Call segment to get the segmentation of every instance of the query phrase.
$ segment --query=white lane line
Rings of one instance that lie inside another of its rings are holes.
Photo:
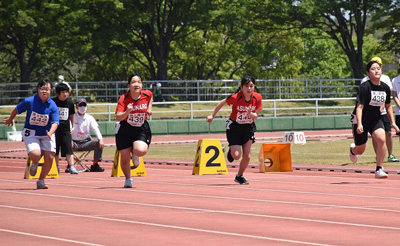
[[[324,246],[330,246],[327,244],[323,244],[301,241],[293,240],[278,238],[267,237],[247,234],[235,233],[219,231],[203,229],[171,225],[154,223],[129,220],[110,218],[103,217],[99,216],[94,216],[77,214],[60,212],[47,210],[34,209],[30,208],[18,207],[14,206],[0,205],[0,207],[29,211],[45,213],[76,217],[87,218],[92,219],[118,222],[136,224],[150,226],[166,228],[172,229],[192,231],[208,233],[223,235],[240,237],[265,240],[291,243],[307,245]]]
[[[56,195],[37,193],[24,192],[10,191],[0,191],[0,192],[4,192],[20,194],[39,196],[53,197],[57,198],[74,199],[78,200],[91,201],[111,203],[133,205],[143,206],[164,208],[171,209],[175,209],[208,213],[218,213],[235,215],[256,217],[263,218],[270,218],[274,219],[287,220],[309,222],[328,224],[341,225],[359,227],[364,227],[369,228],[391,230],[400,230],[400,227],[394,227],[364,224],[343,222],[322,220],[291,217],[277,216],[272,215],[256,214],[223,210],[217,210],[197,208],[177,206],[156,204],[135,202],[123,201],[92,198],[72,196]],[[303,203],[297,203],[304,206],[309,204]],[[342,207],[340,206],[334,206],[328,205],[327,207]],[[199,195],[195,197],[210,197],[208,196],[203,196]],[[215,196],[214,198],[220,198]],[[394,211],[400,212],[400,211],[396,210]]]
[[[284,178],[290,178],[294,176],[289,175],[280,174],[268,176],[269,180],[263,179],[264,180],[257,179],[253,179],[252,182],[262,182],[284,184],[302,185],[323,186],[327,186],[339,188],[345,187],[354,188],[372,189],[381,190],[400,190],[399,180],[392,180],[378,181],[374,179],[366,181],[367,180],[359,180],[353,182],[356,184],[348,184],[352,182],[344,181],[342,179],[355,179],[354,177],[334,176],[336,177],[326,176],[318,176],[318,178],[331,179],[338,179],[342,180],[341,183],[329,183],[325,184],[308,182],[304,182],[282,181],[270,180],[277,178],[281,179]],[[190,176],[167,175],[163,175],[151,173],[152,176],[173,177],[180,181],[184,180],[193,180],[197,181],[199,180],[197,176],[190,175]],[[232,186],[213,185],[214,188],[232,189],[255,190],[262,190],[264,189],[249,187],[245,187],[236,185]],[[233,182],[232,177],[217,177],[205,176],[201,179],[212,180],[228,180]],[[101,180],[108,181],[111,179],[96,178],[84,176],[75,176],[70,178],[80,179],[84,179]],[[390,182],[396,187],[379,186],[375,184],[380,184],[381,181],[386,183]],[[147,183],[158,182],[156,181],[146,181],[135,179],[135,182],[142,183]],[[371,183],[376,186],[364,186],[357,183],[364,183],[366,182]],[[19,172],[3,172],[11,175],[11,173],[19,176],[22,174]],[[198,185],[196,184],[191,184],[173,183],[169,183],[183,186],[188,185]],[[1,179],[0,180],[9,182],[15,180]],[[310,176],[303,176],[305,178],[310,179]],[[296,175],[296,177],[303,177],[302,175]],[[164,171],[167,169],[159,169]],[[175,173],[178,170],[174,170]],[[186,172],[188,170],[183,170]]]
[[[63,241],[64,242],[77,244],[95,246],[103,246],[100,244],[96,244],[79,241],[66,239],[56,237],[40,235],[38,234],[29,233],[18,231],[11,230],[0,228],[0,231],[7,232],[5,233],[10,233],[22,235],[33,237],[35,237],[47,239],[59,241]]]
[[[123,191],[130,192],[150,193],[154,194],[169,195],[181,196],[194,197],[231,200],[248,201],[270,203],[297,205],[310,206],[319,207],[334,208],[349,209],[362,210],[380,212],[387,212],[400,213],[400,210],[380,208],[366,207],[339,205],[316,203],[298,202],[277,200],[267,199],[245,198],[237,197],[217,196],[209,195],[202,195],[187,193],[179,193],[158,191],[144,190],[129,190],[123,189]],[[99,189],[105,187],[92,186],[80,185],[76,185],[64,183],[54,183],[51,185],[59,186],[63,186],[83,188],[92,189]],[[147,182],[150,183],[160,184],[183,185],[179,184],[164,182],[154,182]],[[210,187],[209,185],[185,184],[187,186],[199,186]],[[0,190],[0,192],[19,193],[16,191]],[[252,189],[250,190],[263,191],[268,191],[268,189]],[[10,180],[7,182],[26,183],[22,181],[14,181]],[[107,188],[110,189],[120,189],[118,188]],[[383,200],[387,197],[382,197]],[[294,190],[292,193],[296,193]],[[28,193],[34,195],[33,193]],[[300,194],[303,192],[299,192]]]

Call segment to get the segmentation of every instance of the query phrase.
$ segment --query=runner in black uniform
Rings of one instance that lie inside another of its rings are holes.
[[[391,92],[389,86],[381,82],[380,79],[382,73],[380,65],[376,61],[372,61],[367,64],[367,74],[370,78],[370,80],[360,85],[359,91],[357,95],[357,105],[354,113],[356,117],[353,122],[353,134],[355,143],[351,144],[350,151],[350,158],[354,164],[356,163],[359,155],[363,154],[365,150],[369,132],[376,141],[377,145],[376,155],[377,165],[375,174],[375,178],[387,178],[388,175],[383,171],[382,166],[385,157],[386,149],[384,124],[382,118],[381,112],[384,106],[385,107],[393,128],[399,133],[399,129],[395,123],[393,115],[393,111],[390,99]]]

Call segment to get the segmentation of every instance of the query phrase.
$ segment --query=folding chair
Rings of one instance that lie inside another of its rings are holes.
[[[74,151],[73,157],[74,155],[74,164],[78,172],[89,172],[90,170],[90,168],[85,164],[84,160],[91,152],[91,150],[87,151],[83,151],[83,152],[78,158],[78,156]],[[77,166],[78,167],[77,165],[81,166],[80,167],[78,170]],[[80,152],[79,150],[78,152]]]

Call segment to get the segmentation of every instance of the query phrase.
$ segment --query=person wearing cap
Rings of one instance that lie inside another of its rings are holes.
[[[400,94],[400,61],[399,59],[398,66],[398,72],[399,76],[395,76],[397,77],[393,78],[392,83],[393,88],[392,93],[393,99],[395,103],[395,120],[397,125],[399,125],[400,123],[400,102],[399,98]],[[400,133],[396,133],[396,135],[400,135]]]
[[[382,113],[386,138],[386,144],[388,153],[388,157],[387,161],[390,162],[396,162],[400,161],[393,155],[393,145],[391,125],[385,108],[383,108]],[[387,75],[382,74],[380,80],[389,86],[393,92],[393,88],[392,83],[390,79]],[[373,61],[377,62],[382,68],[383,63],[380,57],[374,57],[369,61]],[[370,80],[369,76],[365,76],[361,82],[361,84],[369,80]],[[376,151],[376,141],[374,139],[372,140],[375,153]]]
[[[153,94],[153,101],[156,102],[163,102],[164,100],[163,95],[162,97],[161,87],[161,83],[154,83],[156,84],[152,84],[152,86],[150,90]]]
[[[75,123],[74,117],[75,111],[74,104],[69,97],[71,89],[70,86],[63,82],[61,82],[56,84],[55,89],[57,96],[52,99],[56,104],[58,108],[59,112],[59,117],[60,123],[57,129],[55,134],[56,138],[56,148],[55,159],[58,168],[59,166],[59,154],[61,148],[61,156],[66,158],[68,165],[69,169],[69,173],[74,174],[79,174],[74,165],[73,152],[71,143],[72,141],[70,133],[74,131]]]
[[[75,130],[72,134],[73,148],[74,151],[87,151],[94,150],[93,162],[90,168],[90,172],[102,172],[105,170],[98,164],[102,159],[104,145],[104,141],[97,122],[94,117],[87,113],[87,102],[85,98],[79,98],[76,102],[75,125]],[[97,140],[93,140],[91,136],[91,130],[96,134]]]

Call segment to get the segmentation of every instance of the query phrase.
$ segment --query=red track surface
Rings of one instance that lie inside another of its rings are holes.
[[[260,173],[254,169],[248,169],[245,175],[251,185],[241,186],[232,181],[237,169],[229,169],[229,175],[191,175],[192,167],[172,165],[146,165],[147,177],[134,177],[134,189],[123,189],[123,178],[110,177],[112,163],[105,163],[106,173],[81,173],[77,175],[60,173],[60,179],[46,180],[49,190],[35,190],[35,180],[23,179],[25,160],[0,158],[0,239],[1,245],[159,245],[398,245],[400,240],[400,175],[391,175],[387,180],[376,180],[371,173],[327,172],[320,172],[296,170],[290,173]],[[163,141],[155,137],[153,141]]]

